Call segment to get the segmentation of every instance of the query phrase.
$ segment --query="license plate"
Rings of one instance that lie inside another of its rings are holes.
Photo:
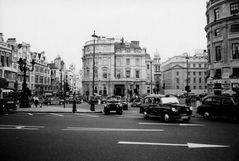
[[[188,116],[182,116],[181,119],[188,119]]]

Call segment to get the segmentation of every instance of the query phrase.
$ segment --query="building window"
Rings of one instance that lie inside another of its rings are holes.
[[[206,15],[207,21],[207,25],[209,22],[209,14]]]
[[[235,14],[239,13],[239,3],[233,3],[231,4],[230,5],[230,10],[231,14]]]
[[[136,78],[140,78],[140,71],[138,70],[136,70]]]
[[[199,83],[203,82],[202,81],[201,77],[200,79],[199,77]]]
[[[209,32],[206,37],[207,37],[207,41],[210,41],[210,34],[211,36],[210,32]]]
[[[219,19],[219,8],[216,8],[214,11],[214,19],[215,21]]]
[[[177,86],[177,89],[179,89],[179,86]]]
[[[193,83],[196,83],[196,78],[193,78]]]
[[[196,74],[196,72],[193,72],[194,77]]]
[[[149,63],[148,65],[147,63],[147,69],[151,68],[150,67]]]
[[[196,64],[193,64],[193,68],[197,67],[196,66]]]
[[[136,66],[140,66],[140,62],[139,58],[136,58]]]
[[[130,65],[130,59],[128,57],[126,60],[126,65]]]
[[[214,36],[221,36],[221,32],[220,28],[216,28],[218,29],[215,29],[214,34]]]
[[[130,78],[130,70],[126,70],[126,78]]]
[[[179,74],[178,70],[176,73],[177,77]]]
[[[176,78],[176,83],[179,83],[179,78]]]
[[[233,71],[231,76],[229,77],[232,78],[238,78],[239,76],[239,68],[233,68]]]
[[[231,32],[239,32],[239,24],[234,24],[232,25],[231,26]]]
[[[216,46],[215,49],[216,57],[216,61],[220,61],[221,59],[221,46]]]
[[[208,49],[208,63],[211,63],[211,56],[210,49]]]
[[[233,44],[232,45],[232,59],[239,59],[239,43],[235,43]]]
[[[196,89],[196,86],[193,86],[193,89]]]
[[[4,56],[1,56],[1,65],[4,66],[5,66],[4,61]]]
[[[199,76],[201,76],[201,72],[199,72]]]
[[[201,68],[201,64],[199,64],[199,68]]]
[[[214,78],[217,79],[221,78],[221,73],[222,75],[221,70],[222,69],[216,69],[215,72]]]

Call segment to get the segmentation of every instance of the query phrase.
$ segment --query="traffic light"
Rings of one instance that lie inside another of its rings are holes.
[[[185,90],[188,92],[191,92],[190,87],[191,86],[185,86]]]

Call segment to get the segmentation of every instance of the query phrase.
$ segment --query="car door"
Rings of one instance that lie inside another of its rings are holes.
[[[227,116],[233,116],[235,111],[235,106],[231,98],[229,97],[224,97],[226,98],[222,98],[222,107],[221,105],[222,109],[222,115]]]
[[[223,109],[221,105],[221,98],[219,97],[213,97],[212,100],[212,109],[211,110],[213,111],[211,111],[213,115],[222,115],[223,113]]]

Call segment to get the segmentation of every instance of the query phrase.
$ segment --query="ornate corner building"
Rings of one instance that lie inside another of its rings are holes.
[[[207,47],[208,53],[209,71],[210,75],[207,81],[208,89],[208,93],[220,95],[223,91],[229,90],[233,90],[239,94],[239,0],[211,0],[207,2],[207,9],[206,13],[207,23],[205,30],[207,34]]]
[[[155,88],[153,68],[153,61],[147,53],[145,48],[141,48],[138,41],[124,42],[124,39],[119,40],[112,38],[96,38],[95,44],[93,40],[87,41],[83,47],[83,55],[82,59],[83,65],[83,77],[82,81],[83,95],[93,95],[93,74],[94,72],[94,93],[101,95],[117,95],[124,96],[130,98],[136,95],[145,95],[151,93],[154,87]],[[95,67],[93,72],[93,59],[95,56]],[[158,86],[159,90],[161,88]]]

